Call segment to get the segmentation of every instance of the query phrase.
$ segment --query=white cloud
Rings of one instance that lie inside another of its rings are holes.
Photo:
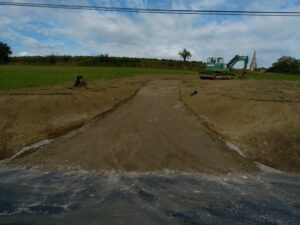
[[[194,10],[201,9],[206,9],[208,10],[225,2],[225,0],[189,0],[183,1],[179,0],[176,0],[172,1],[172,8],[175,9],[190,9]]]
[[[34,54],[28,52],[24,51],[25,52],[21,52],[17,55],[20,56],[30,56]]]
[[[178,53],[182,48],[187,48],[192,52],[194,60],[205,60],[209,56],[224,56],[227,61],[236,54],[250,55],[257,49],[259,64],[268,66],[282,55],[289,55],[300,58],[299,40],[300,32],[297,28],[300,22],[299,18],[259,17],[226,17],[175,15],[145,14],[134,14],[108,13],[93,11],[71,11],[7,7],[4,11],[0,9],[0,38],[12,43],[15,54],[23,54],[24,52],[32,54],[50,54],[54,53],[65,54],[106,54],[120,56],[154,57],[161,58],[179,58]],[[198,9],[222,6],[227,2],[223,0],[181,1],[177,0],[172,2],[172,8],[187,8]],[[130,0],[128,6],[143,8],[151,6],[150,1],[142,0]],[[256,0],[248,4],[248,8],[255,9],[259,3],[271,10],[271,4]],[[101,1],[101,5],[112,6],[120,6],[120,1],[105,0]],[[274,9],[281,8],[285,1],[278,0],[274,2]],[[294,6],[290,8],[284,8],[294,11],[300,9]],[[73,1],[79,4],[87,3],[87,1]]]

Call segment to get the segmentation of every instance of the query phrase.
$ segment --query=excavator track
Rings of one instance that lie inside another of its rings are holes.
[[[234,74],[226,73],[200,73],[199,75],[200,79],[204,79],[217,80],[224,80],[235,79],[235,75]]]

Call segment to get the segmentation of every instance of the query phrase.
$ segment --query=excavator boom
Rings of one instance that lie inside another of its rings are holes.
[[[229,63],[227,65],[228,70],[232,70],[233,67],[237,62],[242,61],[244,62],[244,64],[242,78],[245,78],[248,64],[249,60],[249,57],[247,56],[241,56],[237,55],[232,59],[231,59]]]

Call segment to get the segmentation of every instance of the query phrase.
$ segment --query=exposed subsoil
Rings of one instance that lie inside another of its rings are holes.
[[[181,90],[182,99],[206,126],[225,139],[237,145],[245,154],[250,159],[278,169],[293,172],[300,172],[300,83],[287,81],[271,81],[239,80],[203,81],[195,80],[193,81],[185,81]],[[197,90],[199,94],[190,98],[190,93]]]
[[[300,82],[235,80],[225,81],[203,81],[191,76],[141,76],[136,77],[89,82],[88,89],[75,90],[69,88],[72,84],[65,84],[57,86],[5,91],[0,91],[0,158],[4,159],[12,156],[26,146],[41,140],[58,137],[50,145],[30,151],[15,158],[11,163],[37,167],[45,170],[69,167],[76,167],[89,170],[111,170],[152,171],[165,169],[217,173],[256,171],[255,161],[282,170],[294,172],[300,172]],[[235,143],[246,156],[247,160],[225,146],[224,142]],[[67,133],[84,125],[85,126],[75,132]]]
[[[195,115],[188,110],[179,98],[179,89],[181,82],[174,80],[156,80],[148,82],[147,86],[143,87],[133,99],[102,119],[96,120],[80,132],[72,136],[65,136],[58,139],[51,144],[32,154],[16,159],[12,162],[23,165],[36,166],[40,168],[53,169],[63,167],[76,167],[87,170],[151,171],[167,169],[173,170],[196,171],[207,173],[223,173],[252,171],[257,168],[252,162],[242,157],[237,153],[229,149],[200,122]]]
[[[45,139],[51,139],[62,135],[83,125],[87,122],[94,118],[112,110],[120,104],[133,96],[146,81],[146,79],[125,78],[127,79],[116,79],[88,82],[88,89],[72,89],[72,84],[68,83],[55,86],[30,88],[6,91],[0,91],[0,159],[10,157],[18,152],[24,147]]]

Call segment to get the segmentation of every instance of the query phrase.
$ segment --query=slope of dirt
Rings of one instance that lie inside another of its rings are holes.
[[[203,81],[194,79],[194,81],[188,81],[184,82],[181,92],[182,99],[207,126],[223,137],[239,146],[249,158],[272,167],[283,170],[296,172],[300,172],[300,82],[276,81],[256,81],[252,80],[246,81],[239,80],[221,81]],[[198,95],[191,97],[190,93],[196,90],[198,91]]]
[[[120,103],[134,95],[145,81],[145,79],[130,78],[116,79],[88,82],[88,88],[77,90],[68,88],[73,84],[66,84],[48,87],[32,88],[4,91],[0,91],[0,159],[4,159],[13,155],[23,147],[42,140],[59,136],[71,130],[81,126],[88,121],[102,113],[110,110]]]
[[[222,142],[207,129],[201,123],[194,114],[189,111],[179,99],[179,91],[180,81],[157,80],[149,82],[147,86],[143,87],[134,98],[103,118],[97,120],[73,136],[68,135],[59,138],[49,145],[31,154],[14,159],[11,163],[23,165],[34,166],[43,169],[54,169],[64,167],[77,167],[88,170],[117,170],[140,171],[153,171],[165,169],[191,171],[198,171],[206,173],[220,173],[254,171],[256,167],[253,163],[245,159],[235,152],[227,149]]]

